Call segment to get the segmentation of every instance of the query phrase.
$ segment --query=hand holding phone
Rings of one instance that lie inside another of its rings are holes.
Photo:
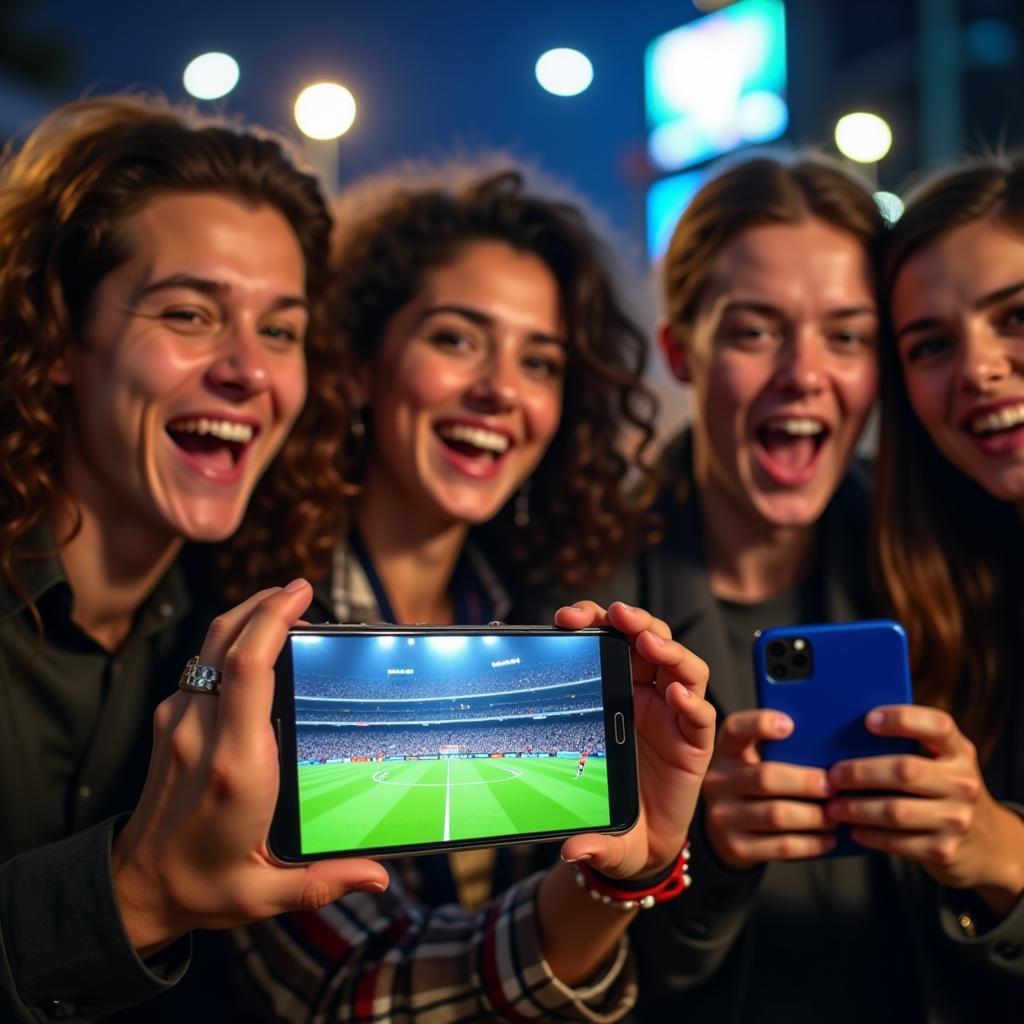
[[[490,627],[310,626],[292,630],[278,663],[274,710],[281,760],[281,789],[270,838],[272,854],[284,863],[294,863],[354,852],[384,856],[558,838],[577,832],[626,830],[639,813],[629,653],[626,638],[610,629],[580,630],[495,625]]]
[[[1020,898],[1021,866],[1024,862],[1024,824],[1019,816],[997,802],[988,791],[981,773],[976,750],[947,712],[931,707],[901,705],[877,707],[868,717],[868,728],[879,737],[897,737],[920,744],[921,753],[840,761],[828,773],[836,795],[828,801],[826,810],[831,820],[851,827],[851,836],[862,845],[916,861],[940,883],[952,888],[977,890],[999,916],[1005,915]]]
[[[267,855],[266,839],[278,787],[276,744],[270,722],[274,663],[289,626],[309,604],[312,589],[301,579],[287,587],[262,591],[213,621],[199,655],[201,663],[224,669],[219,695],[176,692],[156,709],[153,753],[140,802],[115,839],[111,857],[114,890],[128,937],[141,956],[146,958],[190,930],[228,928],[251,920],[320,905],[354,890],[382,892],[389,883],[385,868],[367,859],[323,862],[295,872],[274,864]]]
[[[821,801],[830,792],[827,772],[821,768],[762,760],[761,745],[792,734],[793,721],[786,713],[757,709],[736,712],[727,716],[720,727],[716,748],[703,790],[705,831],[719,861],[736,870],[746,870],[764,862],[813,858],[829,853],[835,846],[835,823],[829,818]]]
[[[764,630],[755,640],[753,649],[755,677],[760,707],[787,715],[794,727],[785,738],[765,739],[760,748],[765,761],[783,762],[789,765],[826,770],[841,761],[910,755],[916,750],[916,744],[904,737],[874,733],[865,724],[868,713],[882,705],[911,703],[912,699],[906,636],[901,626],[890,619],[793,627]],[[845,827],[840,827],[831,854],[862,852]],[[826,817],[827,825],[835,825],[835,817]],[[819,798],[831,791],[831,782]]]
[[[705,698],[709,667],[696,655],[672,639],[669,626],[646,611],[615,602],[605,611],[592,601],[582,601],[571,607],[560,609],[555,620],[568,629],[608,623],[629,638],[638,739],[640,812],[636,826],[624,835],[584,835],[572,837],[563,844],[562,857],[568,861],[587,857],[591,866],[612,877],[624,879],[655,874],[674,861],[687,837],[713,747],[715,710]]]

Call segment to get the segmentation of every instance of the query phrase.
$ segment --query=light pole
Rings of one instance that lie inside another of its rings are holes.
[[[876,190],[878,185],[877,164],[890,150],[893,138],[891,129],[884,119],[875,114],[866,112],[853,112],[840,117],[835,126],[835,142],[840,153],[849,160],[864,165]]]
[[[328,195],[337,191],[339,176],[339,148],[337,140],[351,128],[356,116],[356,102],[350,91],[340,84],[331,82],[320,82],[307,87],[301,91],[294,105],[294,115],[297,126],[306,138],[306,154],[320,176]]]

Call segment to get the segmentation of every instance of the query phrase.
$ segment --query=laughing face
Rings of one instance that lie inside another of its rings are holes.
[[[554,276],[540,259],[498,242],[482,241],[464,245],[453,261],[430,272],[420,294],[392,317],[373,365],[367,368],[357,398],[372,409],[373,448],[365,476],[362,502],[364,514],[416,508],[419,519],[443,526],[455,522],[479,524],[493,517],[540,462],[558,427],[562,405],[562,384],[566,354],[560,299]]]
[[[226,538],[238,527],[255,484],[286,436],[303,403],[306,385],[303,339],[307,324],[304,263],[299,243],[284,216],[268,205],[252,206],[221,194],[167,194],[152,199],[123,224],[131,257],[101,280],[93,297],[81,344],[72,345],[52,376],[67,392],[63,421],[61,461],[64,489],[83,511],[127,531],[137,527],[158,537],[212,541]]]
[[[893,289],[892,316],[909,401],[938,450],[955,466],[999,500],[1011,501],[1024,511],[1024,236],[993,219],[984,219],[955,230],[911,257],[900,270]]]
[[[715,261],[687,343],[669,338],[670,359],[678,377],[693,384],[695,472],[706,508],[725,501],[743,516],[775,526],[806,526],[816,522],[841,481],[877,391],[877,315],[868,259],[861,243],[852,235],[814,218],[799,223],[758,226],[741,233],[723,248]]]

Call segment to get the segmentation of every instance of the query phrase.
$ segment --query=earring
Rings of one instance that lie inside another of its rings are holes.
[[[349,427],[351,437],[355,439],[365,439],[366,431],[365,413],[366,409],[366,405],[354,405],[351,410]]]
[[[524,528],[530,525],[530,482],[528,479],[520,488],[516,495],[514,502],[513,522],[516,527]]]
[[[350,409],[349,434],[343,447],[342,458],[343,473],[350,484],[357,486],[361,481],[365,466],[367,443],[367,424],[366,419],[367,409],[366,405],[355,405]]]

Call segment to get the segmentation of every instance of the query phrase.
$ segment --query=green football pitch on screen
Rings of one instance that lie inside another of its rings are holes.
[[[305,764],[298,766],[302,853],[310,854],[484,838],[516,834],[606,827],[609,823],[607,770],[604,758],[590,757],[578,779],[576,758],[508,759],[497,758]]]

